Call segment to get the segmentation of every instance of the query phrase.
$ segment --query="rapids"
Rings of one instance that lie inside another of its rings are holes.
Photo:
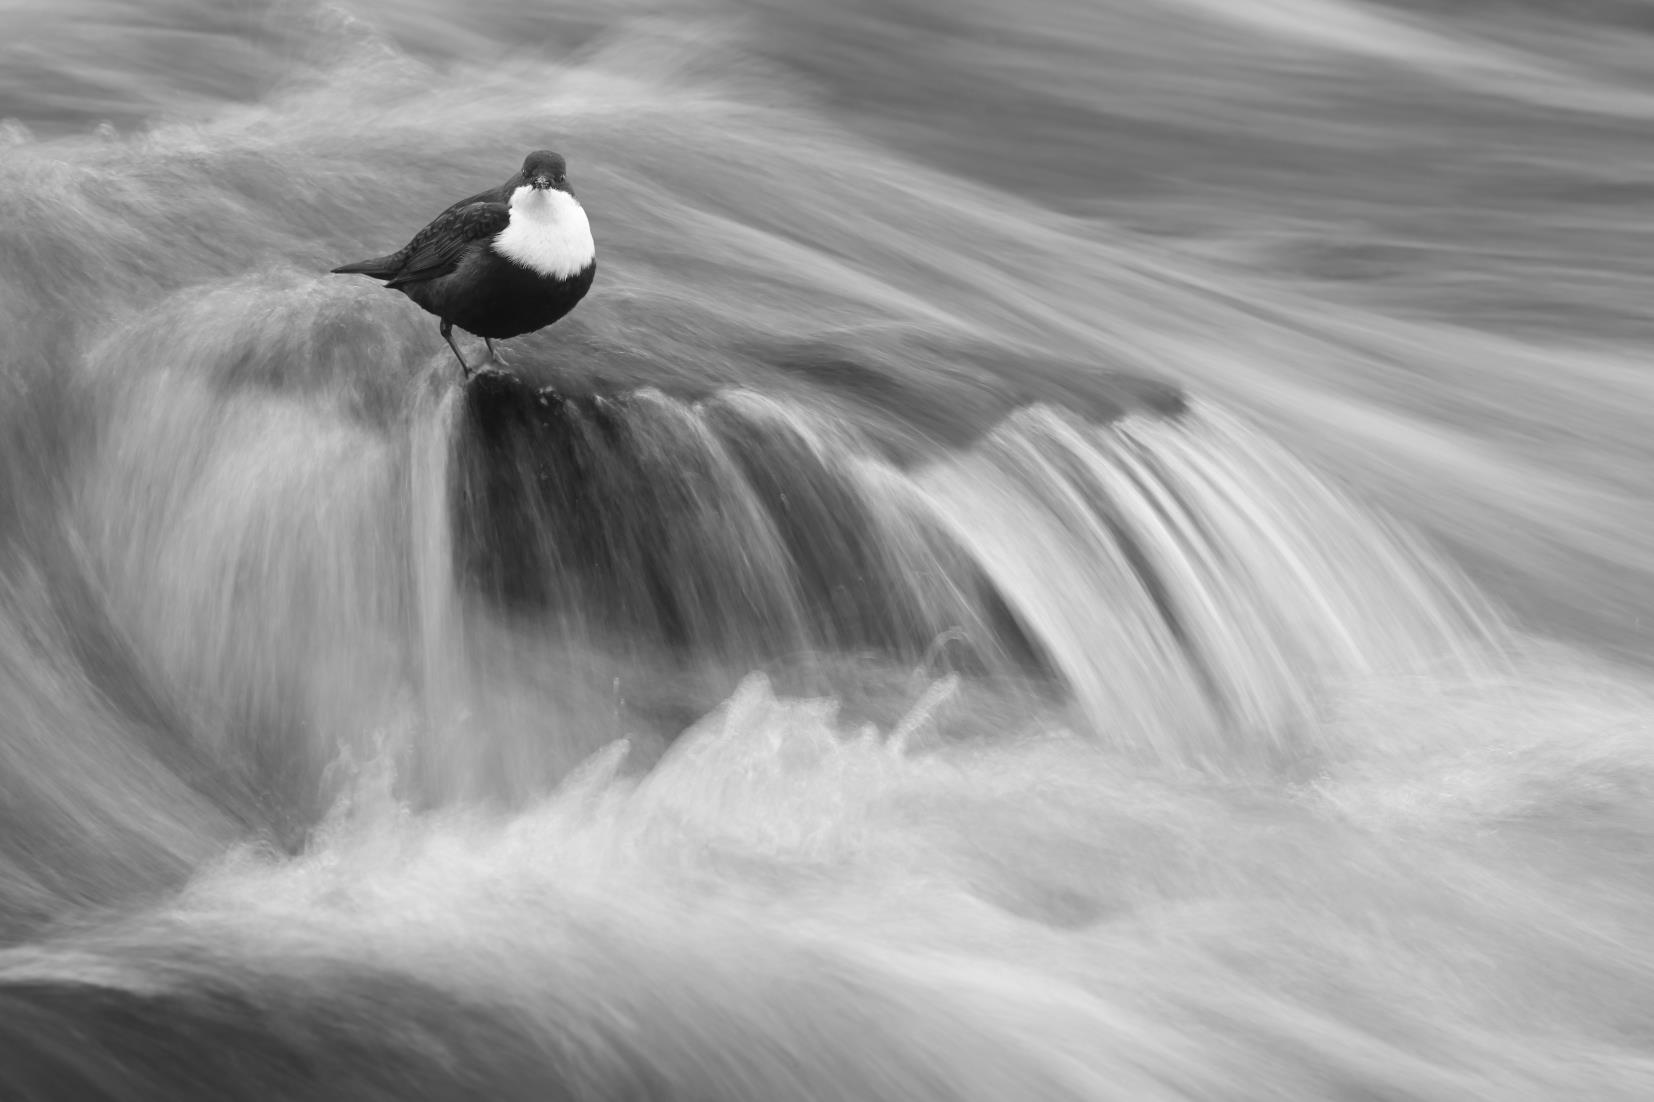
[[[0,44],[0,1099],[1648,1099],[1654,1089],[1654,404],[1654,21],[1642,2],[1427,4],[1414,0],[682,0],[676,3],[2,0]],[[568,319],[500,348],[510,367],[462,386],[433,317],[332,265],[393,248],[451,200],[502,179],[532,147],[563,151],[598,242],[598,282]]]

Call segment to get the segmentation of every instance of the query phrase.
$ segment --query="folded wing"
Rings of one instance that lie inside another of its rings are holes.
[[[387,287],[395,288],[438,278],[453,272],[469,247],[504,230],[509,222],[509,207],[503,202],[478,201],[452,206],[423,229],[402,249],[391,255],[344,265],[332,270],[336,273],[361,274],[387,281]]]

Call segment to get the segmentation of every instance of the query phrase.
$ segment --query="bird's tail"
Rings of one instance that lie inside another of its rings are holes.
[[[401,254],[391,254],[386,256],[349,263],[332,269],[331,272],[337,274],[364,274],[376,279],[385,280],[396,274],[400,267]]]

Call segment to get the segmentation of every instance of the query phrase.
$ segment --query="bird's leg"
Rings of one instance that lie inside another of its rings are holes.
[[[493,348],[491,338],[485,337],[485,342],[491,359],[495,361],[499,359],[497,354]]]
[[[471,370],[452,339],[451,332],[453,327],[452,322],[443,319],[440,328],[441,334],[454,353],[460,364],[463,374],[466,379],[470,378]]]

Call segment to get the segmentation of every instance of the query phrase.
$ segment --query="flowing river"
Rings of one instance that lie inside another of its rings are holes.
[[[448,0],[320,5],[289,0],[0,0],[0,1099],[1122,1100],[1650,1099],[1654,1086],[1654,14],[1639,0],[843,0]],[[538,147],[562,151],[599,243],[596,286],[564,322],[500,346],[508,367],[464,383],[432,317],[370,281],[327,269],[394,249],[451,201],[502,181]]]

